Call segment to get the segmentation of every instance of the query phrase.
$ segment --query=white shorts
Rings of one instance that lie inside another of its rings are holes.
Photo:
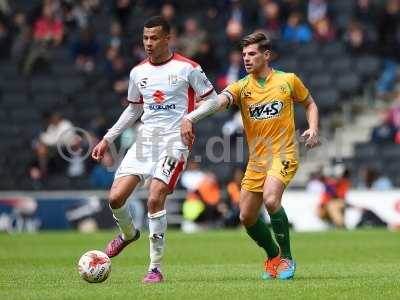
[[[166,149],[166,146],[160,145],[154,145],[147,143],[134,143],[126,154],[115,174],[115,178],[131,175],[135,175],[139,177],[141,181],[140,185],[143,185],[147,179],[151,177],[159,179],[166,183],[168,186],[171,193],[175,187],[182,172],[186,166],[189,150],[182,147]]]

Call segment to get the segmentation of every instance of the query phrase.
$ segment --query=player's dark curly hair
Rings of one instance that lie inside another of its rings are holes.
[[[144,27],[147,28],[151,28],[161,26],[163,31],[168,34],[170,33],[170,24],[161,16],[154,16],[150,18],[144,23]]]
[[[258,44],[258,47],[261,52],[270,51],[271,49],[271,42],[269,38],[264,34],[260,32],[256,32],[251,34],[244,37],[241,42],[241,48],[247,47],[248,46],[252,44]]]

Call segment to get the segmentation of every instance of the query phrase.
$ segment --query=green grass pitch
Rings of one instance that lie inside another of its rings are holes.
[[[112,260],[112,271],[109,279],[99,284],[88,284],[79,277],[77,270],[78,258],[87,250],[102,249],[107,241],[113,236],[113,232],[104,232],[93,234],[81,234],[74,232],[54,232],[29,235],[0,235],[0,299],[8,300],[39,299],[175,299],[332,299],[400,299],[400,233],[376,230],[356,231],[333,231],[321,233],[292,233],[292,247],[298,266],[295,279],[290,281],[261,281],[260,276],[262,269],[263,252],[240,230],[235,231],[218,231],[188,235],[175,231],[168,231],[164,271],[167,281],[159,285],[144,286],[140,281],[146,270],[148,261],[148,240],[145,233],[137,243],[126,248],[122,254]]]

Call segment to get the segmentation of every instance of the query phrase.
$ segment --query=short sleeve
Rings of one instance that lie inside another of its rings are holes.
[[[292,91],[293,101],[297,102],[301,102],[305,101],[308,97],[309,95],[309,91],[305,86],[304,84],[296,74],[293,74]]]
[[[190,72],[188,78],[190,86],[192,87],[195,92],[200,98],[204,98],[211,94],[214,90],[213,86],[199,65]]]
[[[223,94],[228,98],[229,102],[230,102],[228,106],[233,105],[231,104],[236,104],[238,105],[240,101],[240,87],[238,82],[235,82],[231,84],[222,91],[222,95]]]
[[[130,74],[128,89],[128,94],[127,98],[129,102],[134,103],[141,103],[143,102],[141,93],[140,92],[136,84],[135,79],[135,74],[134,69],[133,69]]]

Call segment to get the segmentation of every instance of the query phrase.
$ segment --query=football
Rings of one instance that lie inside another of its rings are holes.
[[[88,282],[93,283],[97,283],[105,281],[108,277],[111,271],[111,261],[109,257],[104,253],[100,251],[96,250],[91,250],[82,255],[79,261],[78,266],[78,270],[81,277]]]

